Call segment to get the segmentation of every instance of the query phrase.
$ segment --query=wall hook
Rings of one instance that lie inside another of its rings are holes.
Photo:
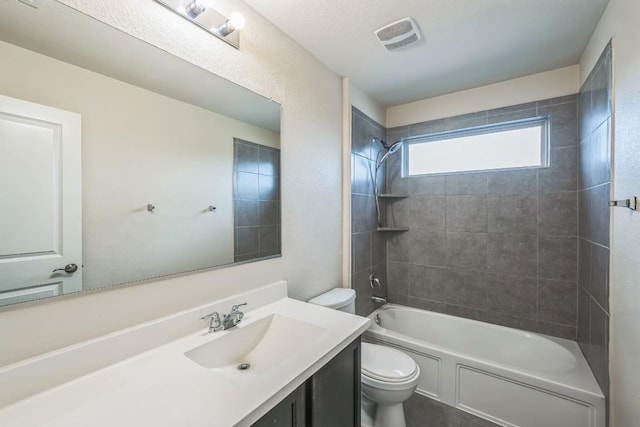
[[[217,208],[214,206],[210,205],[209,207],[208,205],[207,211],[211,212],[215,212]]]
[[[612,207],[625,207],[630,209],[634,211],[637,211],[640,207],[640,202],[638,198],[639,197],[634,197],[630,199],[616,200],[609,201],[609,206]]]
[[[154,212],[156,208],[153,204],[149,203],[148,205],[147,203],[147,208],[146,208],[148,212],[152,213]]]

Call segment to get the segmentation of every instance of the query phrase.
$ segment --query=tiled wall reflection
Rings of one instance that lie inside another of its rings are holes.
[[[400,155],[390,158],[387,168],[388,185],[391,193],[407,193],[409,197],[389,204],[387,223],[399,226],[408,226],[411,231],[390,237],[387,246],[389,296],[392,302],[571,339],[576,339],[577,282],[577,95],[568,96],[388,129],[387,140],[393,142],[405,137],[519,119],[549,115],[551,123],[550,167],[474,173],[465,173],[402,178]]]
[[[608,202],[610,196],[611,140],[612,111],[611,106],[611,88],[612,82],[611,45],[609,44],[583,86],[579,95],[579,104],[580,142],[578,151],[579,165],[578,185],[579,213],[579,223],[578,234],[579,238],[578,279],[579,287],[578,310],[578,342],[604,393],[608,396],[609,384],[608,366],[609,330],[609,226],[610,210]]]
[[[369,275],[374,271],[384,286],[387,282],[386,263],[386,252],[384,236],[376,231],[377,225],[375,202],[373,187],[373,176],[375,165],[375,157],[381,145],[372,139],[384,140],[386,129],[357,109],[352,108],[352,146],[351,150],[352,198],[351,230],[352,274],[352,286],[356,291],[357,295],[356,304],[356,313],[362,315],[367,315],[376,309],[371,297],[372,290],[369,284]],[[379,175],[379,189],[385,187],[383,170]]]
[[[281,254],[280,213],[280,150],[234,138],[234,261],[237,262]]]

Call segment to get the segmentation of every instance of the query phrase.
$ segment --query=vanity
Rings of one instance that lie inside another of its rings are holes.
[[[19,399],[0,409],[0,425],[15,426],[175,426],[179,425],[200,426],[334,426],[359,426],[360,400],[360,335],[369,327],[368,319],[287,298],[285,281],[266,286],[76,345],[7,366],[0,371],[1,398],[5,403],[20,394]],[[248,303],[243,321],[229,330],[210,333],[201,318],[214,311],[227,314],[233,305]],[[114,355],[105,366],[100,366],[100,357],[91,357],[106,352]],[[56,372],[58,380],[45,385],[47,372]],[[237,369],[245,364],[251,365],[246,369]],[[132,345],[138,354],[130,354]],[[186,335],[175,337],[190,328]]]

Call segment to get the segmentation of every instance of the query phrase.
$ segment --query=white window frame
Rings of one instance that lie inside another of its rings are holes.
[[[474,173],[488,171],[494,171],[528,169],[548,168],[550,165],[550,120],[548,116],[539,116],[536,117],[505,122],[496,123],[429,134],[403,138],[402,157],[402,177],[412,177],[457,174]],[[530,128],[541,126],[541,136],[540,147],[541,153],[539,165],[521,166],[467,170],[461,171],[439,172],[420,174],[409,174],[409,147],[414,144],[421,144],[476,135],[483,135],[511,130]]]

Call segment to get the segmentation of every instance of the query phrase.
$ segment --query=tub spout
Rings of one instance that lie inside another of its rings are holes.
[[[386,304],[387,302],[386,298],[375,296],[371,296],[372,300],[376,303],[379,303]]]

